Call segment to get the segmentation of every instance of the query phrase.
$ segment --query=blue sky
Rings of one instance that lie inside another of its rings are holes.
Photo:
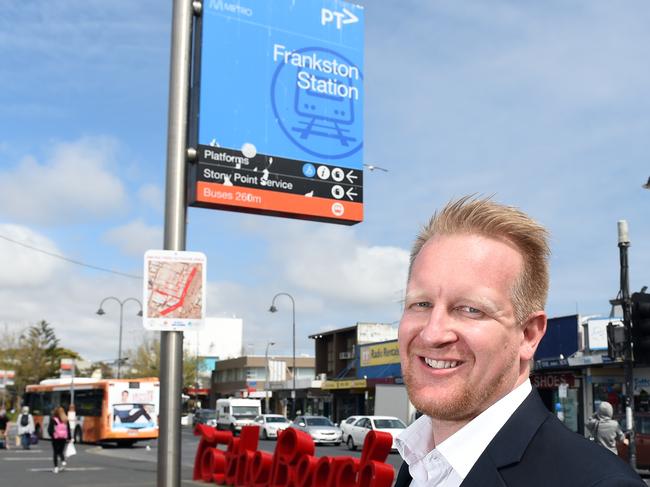
[[[650,191],[640,188],[650,175],[650,66],[646,59],[650,36],[650,5],[645,1],[447,1],[364,2],[366,29],[365,72],[365,162],[389,169],[364,174],[365,222],[349,227],[191,208],[188,212],[187,249],[204,251],[208,258],[208,315],[244,318],[244,342],[250,352],[262,354],[268,340],[276,341],[276,353],[290,352],[291,303],[279,301],[280,313],[267,313],[273,294],[289,291],[296,300],[298,353],[314,353],[308,334],[364,321],[394,322],[399,319],[409,247],[416,232],[434,210],[453,198],[471,193],[494,194],[496,200],[518,206],[546,225],[552,233],[551,288],[547,310],[550,316],[606,314],[619,285],[616,221],[627,218],[631,230],[630,269],[632,291],[650,283]],[[171,1],[3,1],[0,23],[0,236],[95,266],[140,276],[144,250],[162,247]],[[16,331],[43,318],[52,323],[64,344],[92,360],[116,357],[118,308],[107,305],[105,317],[93,314],[104,296],[141,297],[141,281],[67,263],[0,238],[0,327]],[[125,307],[125,349],[138,344],[144,334],[132,308]]]

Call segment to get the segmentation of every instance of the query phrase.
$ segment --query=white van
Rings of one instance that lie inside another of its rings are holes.
[[[218,399],[216,403],[217,429],[222,430],[231,430],[235,435],[240,432],[242,427],[248,425],[256,425],[254,419],[261,414],[261,401],[257,399],[237,398],[228,398],[224,399]]]

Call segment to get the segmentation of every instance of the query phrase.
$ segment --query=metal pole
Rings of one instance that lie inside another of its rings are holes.
[[[633,417],[634,405],[633,351],[632,346],[631,319],[631,304],[629,292],[628,253],[629,242],[627,221],[623,220],[618,222],[618,242],[620,258],[620,279],[621,301],[623,312],[623,321],[626,334],[625,361],[625,381],[626,395],[625,399],[626,407],[626,425],[629,441],[629,447],[628,449],[630,465],[636,469],[636,451],[635,428]]]
[[[293,386],[292,387],[292,417],[295,418],[296,404],[296,355],[295,351],[296,349],[295,345],[296,341],[295,324],[295,302],[294,298],[290,294],[285,292],[282,292],[277,294],[273,297],[271,306],[269,309],[270,312],[276,312],[275,303],[276,298],[280,296],[286,296],[291,300],[292,304],[292,354],[293,358],[292,367],[293,368],[292,375]]]
[[[121,373],[122,351],[122,344],[123,322],[123,312],[124,302],[119,301],[120,305],[120,310],[119,333],[118,355],[117,378],[120,379],[121,377]]]
[[[296,344],[295,321],[295,303],[293,297],[289,296],[292,302],[292,338],[293,342],[292,344],[293,358],[292,356],[293,364],[293,370],[292,379],[293,377],[292,391],[293,399],[292,404],[292,408],[293,418],[297,417],[296,416],[296,404],[297,400],[296,391],[296,375],[297,371],[296,366]]]
[[[190,75],[191,38],[193,15],[192,0],[173,0],[168,116],[167,160],[166,181],[164,250],[185,250],[186,228],[186,160]],[[160,396],[160,419],[157,474],[157,487],[179,487],[181,467],[181,438],[180,433],[182,370],[182,332],[164,331],[161,333],[160,374],[161,387]]]
[[[122,349],[123,321],[123,310],[124,306],[127,302],[132,301],[136,302],[140,307],[139,316],[142,316],[142,303],[137,298],[129,297],[123,300],[121,300],[113,296],[110,296],[103,299],[100,304],[97,314],[101,316],[105,314],[103,307],[105,302],[113,300],[119,304],[120,308],[119,331],[118,351],[117,368],[117,379],[121,378]]]
[[[265,414],[269,414],[269,403],[270,381],[270,371],[269,360],[268,355],[269,347],[275,344],[274,342],[267,342],[265,353],[266,375],[265,398]]]
[[[265,354],[266,375],[265,396],[265,413],[269,415],[269,398],[268,394],[269,390],[269,379],[270,371],[269,366],[268,355],[269,343],[267,343]]]
[[[8,371],[4,369],[3,374],[3,391],[2,408],[4,409],[6,406],[6,397],[7,377]]]
[[[76,361],[74,361],[72,367],[72,373],[70,387],[70,394],[71,398],[70,403],[73,407],[74,405],[74,399],[75,401],[74,394],[74,383],[75,373]]]

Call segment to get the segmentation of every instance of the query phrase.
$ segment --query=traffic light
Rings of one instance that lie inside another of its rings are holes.
[[[632,335],[634,359],[636,363],[646,364],[650,364],[650,294],[645,293],[645,288],[640,292],[633,293],[631,297],[632,305]]]
[[[626,341],[625,328],[620,324],[614,324],[610,322],[606,327],[608,350],[608,355],[612,360],[623,359],[625,358],[625,349]]]

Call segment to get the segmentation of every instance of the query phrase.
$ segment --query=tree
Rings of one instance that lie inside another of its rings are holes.
[[[130,378],[147,377],[159,377],[160,371],[160,339],[145,339],[137,349],[128,351],[125,355],[129,357],[127,364],[128,372],[125,376]],[[183,354],[183,387],[193,386],[196,382],[198,363],[197,358],[184,351]]]
[[[6,325],[4,331],[0,335],[0,370],[9,371],[15,371],[16,366],[17,348],[19,337],[19,333],[9,332]],[[13,399],[16,395],[16,389],[15,385],[8,385],[2,389],[2,405],[10,409],[13,407]]]
[[[59,346],[59,341],[51,325],[46,320],[42,320],[21,334],[13,354],[13,360],[16,372],[15,385],[17,393],[22,393],[26,385],[39,383],[41,380],[58,376],[61,358],[81,359],[79,354],[71,350]]]

